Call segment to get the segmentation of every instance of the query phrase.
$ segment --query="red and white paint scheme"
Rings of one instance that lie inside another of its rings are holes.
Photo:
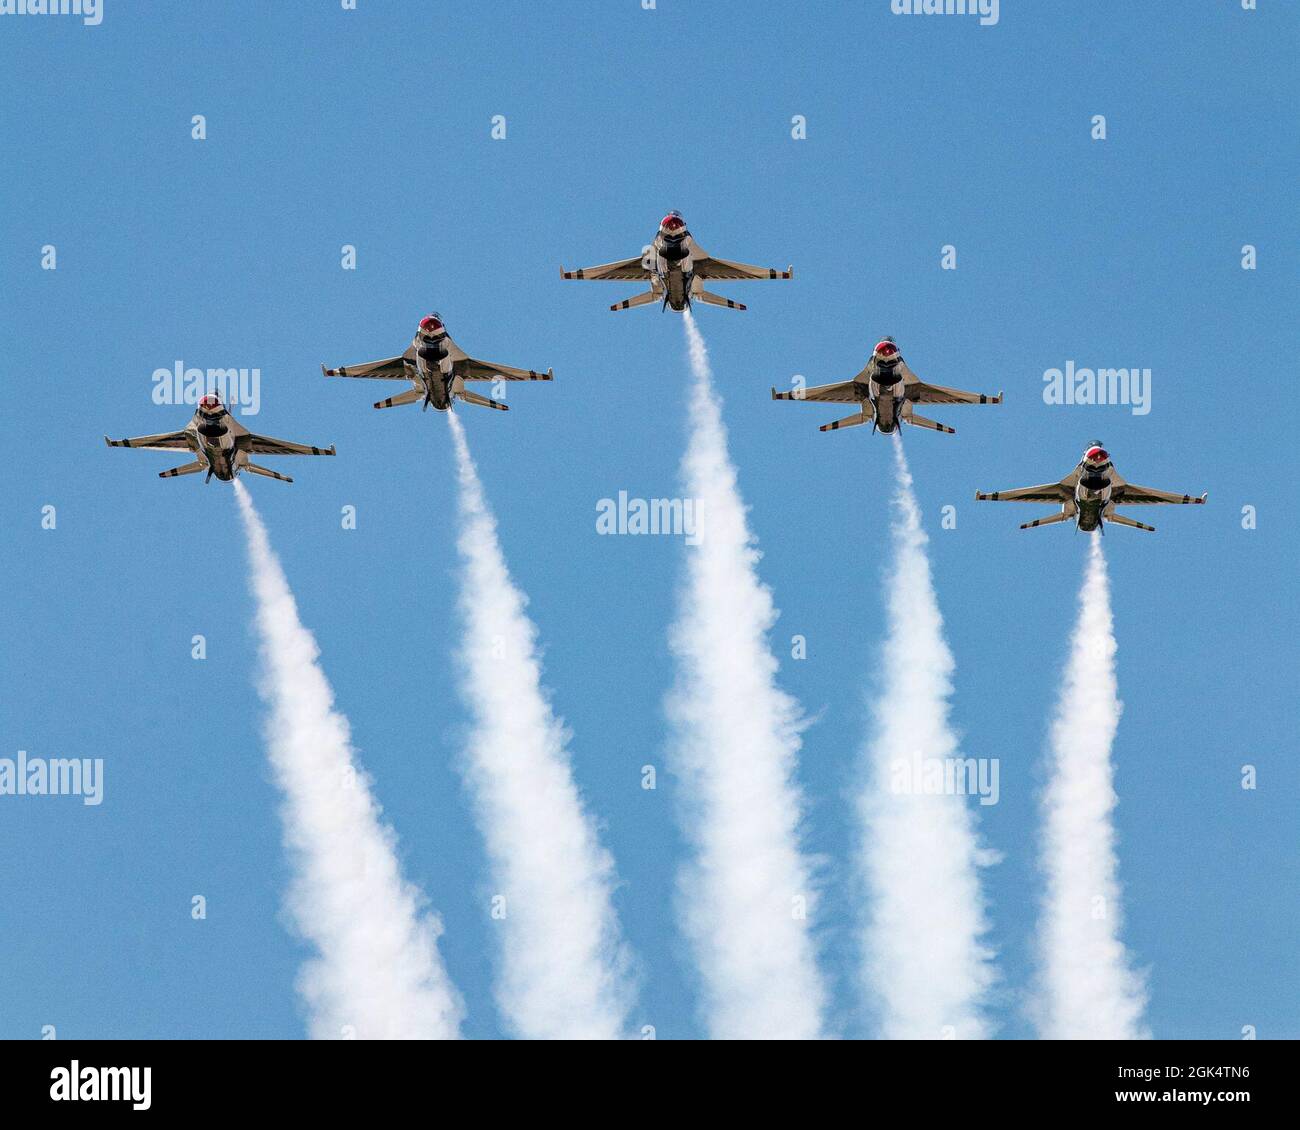
[[[196,457],[192,462],[159,473],[159,477],[173,477],[206,472],[205,483],[213,478],[229,482],[242,472],[292,482],[292,478],[250,462],[249,455],[335,455],[335,447],[324,448],[286,441],[251,433],[230,415],[217,394],[208,392],[200,398],[193,417],[183,430],[113,441],[104,436],[107,446],[174,451],[188,451]]]
[[[1196,496],[1158,490],[1129,483],[1115,469],[1109,453],[1100,441],[1094,441],[1087,446],[1079,463],[1071,473],[1057,482],[993,493],[976,492],[976,500],[1061,503],[1061,513],[1022,524],[1020,528],[1025,529],[1073,520],[1078,530],[1104,532],[1105,523],[1114,523],[1152,532],[1155,528],[1115,512],[1116,505],[1205,504],[1208,494]]]
[[[672,210],[661,221],[653,242],[645,247],[639,256],[606,264],[569,271],[561,267],[562,279],[649,282],[650,290],[610,306],[615,311],[658,302],[665,308],[681,311],[688,309],[694,301],[744,311],[745,305],[704,290],[706,280],[731,281],[792,278],[792,266],[783,271],[721,259],[708,254],[696,243],[680,213]]]
[[[497,382],[553,380],[550,368],[545,373],[496,364],[469,357],[450,337],[440,313],[432,312],[419,320],[415,336],[403,354],[357,365],[328,369],[322,364],[322,373],[328,377],[398,380],[410,382],[411,389],[375,403],[374,408],[383,409],[421,402],[422,411],[432,407],[439,411],[449,411],[456,400],[475,405],[504,411],[508,409],[501,396],[490,398],[466,389],[466,381],[492,382],[499,390],[504,387]]]
[[[856,377],[849,381],[780,393],[772,389],[772,399],[858,403],[859,411],[849,417],[823,425],[819,430],[828,431],[870,423],[873,429],[889,434],[896,431],[902,423],[950,434],[954,434],[955,429],[916,414],[913,406],[917,404],[1001,404],[1002,393],[993,396],[930,384],[921,380],[908,367],[892,337],[885,337],[876,343],[868,363]]]

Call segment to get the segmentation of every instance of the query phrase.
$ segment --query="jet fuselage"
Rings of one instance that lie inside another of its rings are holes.
[[[446,411],[450,409],[457,379],[452,374],[452,362],[447,345],[447,335],[444,331],[432,336],[417,332],[413,342],[416,358],[417,375],[423,387],[427,403],[439,411]]]
[[[900,358],[897,354],[887,361],[877,357],[873,358],[862,377],[854,381],[860,399],[870,401],[875,411],[875,429],[887,434],[897,431],[900,421],[906,417],[907,402],[899,365]]]
[[[201,402],[187,428],[198,440],[198,457],[207,464],[208,478],[215,477],[224,482],[232,482],[241,469],[236,447],[237,437],[247,431],[230,416],[224,405],[218,403],[210,408]]]
[[[1111,501],[1112,486],[1111,475],[1114,465],[1108,460],[1102,464],[1091,463],[1085,460],[1079,464],[1080,474],[1075,489],[1075,503],[1077,508],[1076,523],[1078,530],[1090,532],[1101,527],[1105,510]]]
[[[699,250],[688,230],[683,229],[680,235],[670,235],[660,231],[644,254],[642,266],[652,274],[652,288],[660,294],[665,304],[675,311],[683,311],[690,306],[692,289],[694,282],[694,262],[698,255]]]

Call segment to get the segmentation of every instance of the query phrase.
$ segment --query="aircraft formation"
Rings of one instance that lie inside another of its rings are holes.
[[[662,310],[687,311],[696,302],[744,311],[747,306],[704,289],[705,281],[790,280],[793,267],[782,270],[713,257],[697,244],[679,211],[664,216],[653,240],[635,257],[571,271],[560,268],[564,280],[642,282],[651,289],[611,305],[612,312],[659,302]],[[402,354],[354,365],[321,368],[325,377],[407,381],[412,388],[374,403],[375,410],[420,403],[423,410],[451,411],[455,401],[503,411],[509,406],[466,388],[468,381],[552,381],[554,374],[480,360],[467,355],[451,338],[439,313],[421,318],[412,342]],[[871,423],[873,432],[894,433],[904,424],[954,435],[956,429],[915,413],[915,405],[1001,404],[1004,397],[930,384],[911,371],[892,336],[879,340],[864,368],[850,380],[784,392],[771,388],[771,399],[853,404],[858,408],[851,415],[819,426],[824,432]],[[1058,503],[1061,512],[1022,524],[1021,530],[1073,520],[1078,531],[1103,531],[1106,522],[1153,532],[1155,528],[1116,512],[1116,505],[1203,504],[1207,498],[1137,486],[1120,477],[1101,441],[1090,442],[1077,466],[1058,482],[989,493],[976,492],[976,500]],[[336,450],[253,434],[236,421],[214,392],[202,396],[192,418],[181,431],[113,440],[103,437],[109,446],[190,452],[193,461],[159,473],[161,478],[200,473],[228,482],[243,472],[291,482],[291,478],[249,461],[249,455],[334,455]]]

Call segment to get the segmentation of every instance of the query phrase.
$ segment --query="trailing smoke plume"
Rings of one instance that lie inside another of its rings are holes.
[[[493,867],[493,879],[506,916],[495,923],[503,934],[503,967],[496,998],[509,1026],[522,1038],[617,1038],[623,1035],[630,998],[625,953],[611,899],[616,880],[612,858],[601,846],[573,778],[566,731],[552,711],[542,684],[535,628],[526,613],[527,598],[512,582],[459,420],[449,414],[459,471],[460,553],[464,563],[460,604],[465,633],[461,654],[465,696],[474,716],[464,770]]]
[[[800,853],[801,796],[794,780],[800,739],[797,704],[775,684],[778,666],[766,640],[776,615],[770,592],[757,577],[758,554],[749,531],[703,341],[689,311],[684,318],[693,380],[688,409],[691,432],[681,471],[685,493],[696,500],[698,545],[688,549],[687,575],[671,640],[680,671],[668,705],[675,731],[671,765],[680,778],[687,808],[685,826],[695,854],[681,881],[680,902],[684,929],[693,947],[703,983],[705,1024],[717,1038],[815,1038],[821,1034],[824,995],[808,918],[813,894],[809,864]]]
[[[372,796],[368,778],[355,764],[347,720],[333,708],[333,693],[320,666],[317,643],[300,622],[294,597],[250,497],[238,480],[234,485],[246,534],[263,672],[259,691],[271,710],[266,729],[271,765],[283,796],[282,817],[293,876],[287,902],[295,926],[318,953],[303,966],[297,985],[307,1005],[310,1035],[315,1038],[434,1039],[457,1037],[462,1008],[437,952],[440,923],[423,909],[421,896],[400,876],[395,837]]]
[[[982,939],[987,929],[978,868],[991,857],[979,847],[975,818],[964,796],[928,789],[925,783],[960,753],[948,716],[954,662],[945,641],[918,506],[900,438],[892,436],[898,482],[892,533],[894,557],[886,582],[887,636],[881,658],[882,680],[874,692],[874,735],[866,754],[867,785],[858,805],[864,832],[861,864],[870,899],[863,943],[863,988],[885,1038],[980,1038],[989,1035],[983,1002],[994,977],[991,952]]]
[[[1114,662],[1116,649],[1106,568],[1100,535],[1093,534],[1079,602],[1079,615],[1051,734],[1051,775],[1044,799],[1043,863],[1048,885],[1041,923],[1042,992],[1038,1020],[1043,1037],[1061,1039],[1127,1039],[1148,1037],[1143,1021],[1146,993],[1143,978],[1132,970],[1120,936],[1121,912],[1113,814],[1117,799],[1113,784],[1112,746],[1121,713]]]

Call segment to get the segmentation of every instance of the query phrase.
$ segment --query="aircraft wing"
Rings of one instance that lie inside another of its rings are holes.
[[[458,345],[448,337],[445,341],[448,357],[451,362],[454,374],[467,381],[486,381],[505,380],[510,381],[553,380],[553,375],[550,369],[543,373],[532,370],[498,364],[469,357]]]
[[[561,266],[561,275],[562,279],[642,281],[648,279],[652,273],[643,266],[642,255],[627,259],[568,272]]]
[[[800,400],[830,402],[858,402],[860,398],[856,391],[854,382],[849,381],[806,388],[800,391],[777,392],[775,388],[772,389],[772,400]]]
[[[1002,403],[1001,391],[995,396],[929,384],[921,380],[905,364],[901,363],[902,374],[906,387],[907,399],[917,403],[927,404]]]
[[[1122,480],[1113,484],[1111,500],[1118,505],[1153,504],[1205,504],[1207,495],[1194,496],[1135,485]]]
[[[777,269],[746,264],[713,257],[707,256],[694,261],[693,268],[695,276],[703,279],[731,280],[788,279],[792,278],[792,267],[782,271]]]
[[[241,448],[249,453],[279,455],[315,455],[332,456],[336,454],[334,446],[326,448],[296,443],[256,434],[251,432],[238,438],[237,442]]]
[[[184,430],[174,432],[128,438],[114,441],[104,437],[106,444],[111,447],[122,447],[158,450],[194,449],[189,432]]]
[[[976,492],[976,500],[1037,502],[1066,502],[1073,498],[1079,472],[1077,468],[1069,476],[1058,482],[989,493]]]
[[[329,376],[376,379],[409,379],[408,362],[413,363],[415,358],[414,347],[410,347],[403,355],[349,366],[342,366],[336,369],[327,369],[322,365],[323,374]]]
[[[553,380],[552,371],[548,369],[545,373],[496,364],[468,357],[453,361],[454,373],[467,381],[492,381],[499,380],[514,381]]]

